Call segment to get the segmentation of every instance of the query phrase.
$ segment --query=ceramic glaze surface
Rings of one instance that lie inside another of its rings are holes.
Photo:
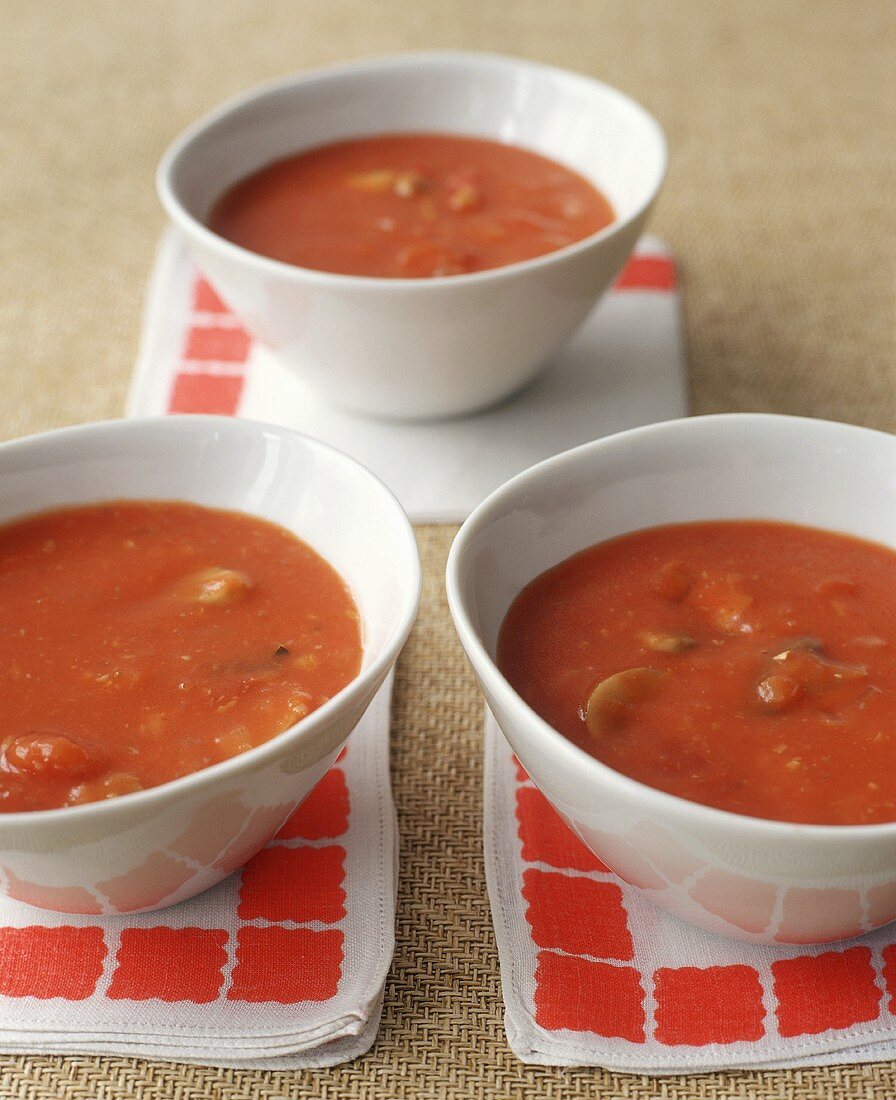
[[[484,502],[463,526],[449,556],[447,584],[452,616],[494,716],[528,773],[580,837],[615,872],[677,915],[719,933],[766,942],[823,942],[847,938],[896,919],[896,824],[857,826],[794,825],[731,814],[656,791],[605,767],[556,732],[523,703],[498,671],[493,660],[498,631],[513,597],[535,576],[586,546],[639,528],[695,520],[755,518],[780,520],[841,531],[896,547],[896,438],[848,425],[777,416],[737,415],[674,421],[605,438],[542,463],[509,482]]]

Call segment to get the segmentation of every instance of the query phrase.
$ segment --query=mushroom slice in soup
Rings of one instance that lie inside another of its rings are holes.
[[[636,667],[612,675],[600,681],[592,690],[587,701],[584,715],[589,734],[598,737],[623,724],[627,718],[635,704],[653,696],[660,688],[668,673],[662,670],[645,667]]]

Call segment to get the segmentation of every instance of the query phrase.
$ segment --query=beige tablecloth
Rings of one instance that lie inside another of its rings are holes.
[[[894,327],[894,97],[886,69],[893,66],[896,10],[888,0],[626,0],[146,0],[142,3],[3,0],[0,39],[0,355],[3,383],[0,432],[4,437],[120,414],[138,339],[143,289],[162,221],[151,184],[154,165],[169,138],[196,115],[249,84],[316,63],[411,48],[462,46],[522,54],[591,73],[631,93],[658,116],[669,136],[673,166],[652,227],[670,240],[682,265],[694,411],[769,410],[843,419],[891,430],[896,426],[896,331]],[[480,852],[480,708],[477,692],[450,627],[440,580],[452,530],[432,527],[418,532],[428,577],[421,619],[399,668],[393,766],[402,840],[398,943],[379,1040],[367,1057],[341,1069],[305,1074],[230,1072],[125,1059],[0,1058],[0,1096],[66,1100],[84,1097],[369,1098],[699,1097],[893,1097],[896,1069],[888,1065],[650,1080],[631,1076],[522,1067],[510,1054],[503,1036],[499,982]]]

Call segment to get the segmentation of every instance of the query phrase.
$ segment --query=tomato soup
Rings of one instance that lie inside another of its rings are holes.
[[[600,230],[615,219],[611,205],[596,188],[576,172],[531,151],[489,140],[440,134],[397,134],[360,138],[316,148],[273,162],[230,188],[216,203],[207,222],[214,232],[256,253],[297,266],[350,275],[416,278],[462,274],[519,262],[559,249]]]
[[[882,546],[826,531],[766,521],[692,523],[639,531],[590,548],[535,578],[514,601],[501,628],[497,661],[510,682],[535,711],[581,748],[616,770],[663,791],[729,811],[796,823],[861,824],[896,821],[896,553]]]
[[[0,739],[0,811],[38,810],[88,802],[151,787],[231,757],[265,741],[320,706],[357,674],[362,654],[358,611],[342,579],[327,562],[287,530],[251,516],[180,503],[124,501],[48,512],[0,528]]]

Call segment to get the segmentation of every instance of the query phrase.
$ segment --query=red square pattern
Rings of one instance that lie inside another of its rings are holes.
[[[274,927],[244,927],[239,930],[236,953],[237,960],[227,998],[232,1000],[289,1004],[305,1001],[326,1001],[337,993],[343,955],[343,932],[333,929],[315,931],[307,928],[289,929]]]
[[[892,944],[882,951],[883,967],[883,974],[889,998],[888,1006],[890,1013],[896,1015],[896,944]]]
[[[633,947],[620,887],[612,882],[595,882],[589,879],[530,869],[523,874],[523,896],[528,904],[526,916],[532,930],[533,941],[540,947],[550,948],[602,958],[629,960],[633,958]]]
[[[631,967],[623,967],[543,951],[538,954],[535,998],[536,1020],[539,1025],[549,1030],[567,1029],[582,1032],[590,1032],[607,1037],[619,1037],[638,1043],[644,1042],[645,1011],[643,1006],[644,994],[638,971]]]
[[[273,846],[260,851],[243,869],[238,916],[243,921],[261,918],[273,921],[291,920],[299,923],[313,921],[332,923],[339,921],[345,914],[345,893],[343,889],[345,849],[333,844],[322,848]]]
[[[309,840],[340,837],[348,829],[349,817],[349,795],[344,774],[340,768],[332,768],[320,781],[279,832],[278,839],[292,839],[298,837]]]
[[[204,278],[198,278],[194,284],[193,293],[193,309],[198,312],[228,314],[229,310],[209,283]]]
[[[583,871],[607,871],[607,869],[575,835],[564,822],[546,799],[537,789],[522,786],[517,792],[517,818],[519,822],[519,835],[522,842],[522,858],[529,862],[543,862],[553,867]]]
[[[743,965],[711,966],[704,969],[691,967],[658,969],[654,975],[656,1006],[656,1040],[667,1045],[689,1045],[724,1044],[742,1041],[756,1041],[765,1034],[762,989],[758,973],[753,967]]]
[[[614,290],[643,290],[666,291],[675,290],[676,276],[674,264],[670,257],[641,255],[632,257],[625,266],[616,283]]]
[[[243,377],[230,375],[216,375],[204,373],[179,373],[175,377],[169,404],[168,412],[174,414],[199,413],[219,415],[236,415],[244,383]]]
[[[849,1028],[855,1024],[877,1019],[880,1009],[881,992],[876,984],[869,947],[858,946],[842,951],[825,952],[816,956],[801,956],[777,961],[772,964],[779,1030],[782,1036],[795,1036]]]
[[[107,950],[101,927],[79,927],[63,926],[52,928],[27,926],[22,928],[0,927],[0,994],[11,997],[60,998],[77,1001],[91,996],[102,973]]]
[[[210,362],[244,363],[248,357],[251,345],[251,339],[246,331],[239,327],[209,326],[194,326],[188,332],[184,356],[187,360]]]
[[[116,967],[107,996],[112,999],[144,1000],[156,999],[168,1002],[190,1001],[196,1003],[208,1003],[217,999],[223,982],[223,968],[227,961],[226,949],[227,933],[223,930],[207,930],[196,928],[149,927],[122,929]]]

